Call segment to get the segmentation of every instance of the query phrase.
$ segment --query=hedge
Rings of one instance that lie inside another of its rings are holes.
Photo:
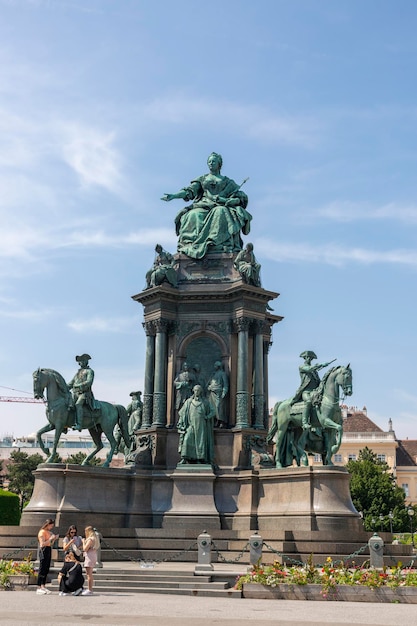
[[[20,500],[18,495],[9,491],[4,490],[0,488],[0,525],[19,525],[20,521]]]

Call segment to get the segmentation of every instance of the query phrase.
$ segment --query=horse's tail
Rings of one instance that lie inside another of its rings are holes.
[[[266,440],[268,444],[269,443],[272,442],[273,438],[274,438],[278,430],[278,410],[281,403],[281,401],[278,401],[274,406],[272,417],[271,426],[268,432]]]
[[[118,414],[118,420],[117,422],[119,426],[125,444],[129,449],[130,445],[130,436],[128,426],[129,417],[126,410],[124,406],[120,405],[116,405],[117,410]]]

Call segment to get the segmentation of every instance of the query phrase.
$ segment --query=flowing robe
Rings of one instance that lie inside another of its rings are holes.
[[[223,176],[216,177],[210,174],[206,174],[192,181],[189,187],[183,189],[186,193],[185,201],[193,200],[193,204],[180,211],[175,220],[178,237],[178,251],[197,259],[203,258],[207,252],[234,252],[242,249],[242,241],[239,233],[249,234],[252,215],[246,210],[248,199],[246,195],[233,180]],[[217,196],[224,198],[237,198],[240,203],[236,206],[227,206],[219,203]]]
[[[214,454],[213,419],[215,412],[207,400],[201,397],[197,399],[193,397],[186,400],[179,412],[178,430],[180,435],[179,451],[182,459],[203,462],[209,464],[213,464]]]

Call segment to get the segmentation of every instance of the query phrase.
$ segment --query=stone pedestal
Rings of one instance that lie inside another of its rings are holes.
[[[214,498],[214,482],[216,477],[210,465],[196,465],[181,465],[172,473],[171,478],[173,483],[170,507],[162,516],[161,523],[162,528],[190,528],[221,529],[219,514],[216,508]]]
[[[21,525],[36,525],[40,527],[47,517],[55,518],[57,526],[63,529],[74,523],[80,528],[89,525],[100,527],[114,527],[118,528],[131,527],[152,527],[151,488],[151,473],[144,471],[135,472],[131,467],[122,469],[59,464],[41,464],[35,472],[35,485],[31,500],[22,515]]]
[[[330,538],[338,533],[351,537],[361,535],[362,523],[351,499],[349,487],[349,474],[344,467],[319,467],[272,469],[250,469],[220,468],[215,474],[209,465],[181,465],[174,469],[140,469],[132,466],[121,469],[58,464],[43,464],[35,471],[35,488],[29,505],[24,509],[21,526],[40,526],[47,517],[53,517],[61,529],[75,522],[80,527],[91,524],[101,528],[158,528],[195,529],[197,534],[204,529],[279,531],[323,531]]]
[[[282,316],[271,314],[268,302],[278,297],[278,293],[245,283],[233,264],[236,255],[229,253],[212,253],[200,260],[191,259],[182,254],[174,255],[179,284],[176,288],[165,282],[133,296],[134,300],[143,306],[146,341],[144,398],[144,427],[174,427],[179,414],[176,408],[175,380],[186,362],[193,382],[205,387],[213,374],[215,362],[219,362],[228,380],[228,392],[222,401],[221,417],[230,427],[264,429],[268,418],[267,362],[273,324],[281,322]]]
[[[288,529],[304,531],[336,531],[344,530],[348,533],[361,533],[362,525],[359,514],[352,503],[349,485],[350,476],[345,467],[324,467],[301,467],[261,470],[259,480],[258,524],[260,532],[264,530],[283,530]]]

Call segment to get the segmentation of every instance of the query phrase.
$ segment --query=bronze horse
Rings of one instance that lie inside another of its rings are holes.
[[[333,465],[331,457],[337,452],[341,444],[343,428],[340,406],[340,388],[346,396],[352,395],[352,372],[349,365],[345,366],[336,366],[327,371],[315,393],[313,400],[311,429],[302,429],[302,420],[303,402],[297,403],[292,406],[289,399],[277,403],[274,408],[271,426],[267,436],[267,442],[271,443],[275,438],[276,442],[275,463],[277,468],[291,466],[295,458],[297,465],[308,465],[307,453],[322,454],[323,465]]]
[[[47,405],[46,414],[48,423],[37,432],[37,441],[43,452],[48,455],[46,463],[53,463],[61,434],[74,425],[75,411],[72,405],[72,396],[62,375],[52,369],[40,368],[33,373],[33,385],[35,398],[43,398],[45,388]],[[104,432],[110,444],[110,450],[103,464],[104,468],[109,466],[117,445],[113,432],[117,423],[119,426],[125,443],[129,448],[130,442],[128,427],[128,416],[125,408],[121,405],[114,405],[107,402],[99,402],[100,406],[99,410],[84,412],[82,424],[82,428],[88,429],[96,447],[86,458],[82,464],[87,465],[96,454],[103,448],[102,433]],[[46,448],[42,440],[42,435],[55,429],[55,434],[52,452]]]

